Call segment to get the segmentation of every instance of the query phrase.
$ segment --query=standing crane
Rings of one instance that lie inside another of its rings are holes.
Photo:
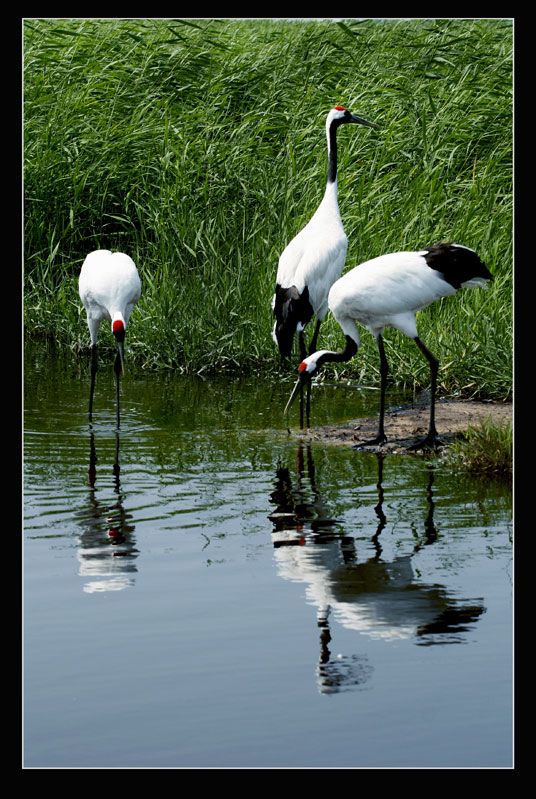
[[[418,311],[440,298],[452,295],[461,287],[486,286],[493,277],[474,250],[458,244],[439,243],[417,252],[397,252],[376,257],[355,267],[334,283],[329,293],[328,304],[344,335],[346,343],[344,349],[338,352],[320,350],[302,360],[298,369],[299,375],[284,412],[286,415],[295,398],[310,381],[319,368],[327,362],[347,362],[358,352],[360,337],[356,322],[366,326],[376,338],[379,350],[381,375],[379,426],[376,438],[365,442],[363,446],[384,444],[387,440],[384,431],[385,393],[388,368],[383,341],[383,331],[386,326],[392,326],[413,339],[429,363],[431,371],[431,395],[429,429],[426,437],[409,449],[435,448],[441,443],[435,425],[435,399],[438,362],[418,336],[415,316]]]
[[[91,423],[95,380],[97,369],[97,341],[100,325],[103,320],[111,321],[112,332],[116,340],[118,350],[114,364],[116,399],[116,413],[117,429],[120,425],[119,396],[119,374],[124,371],[124,344],[126,328],[133,308],[141,294],[141,283],[137,269],[133,261],[128,255],[118,252],[113,253],[107,250],[97,250],[87,255],[82,266],[79,278],[79,294],[87,313],[87,320],[91,341],[91,379],[89,409],[89,419]]]
[[[331,286],[341,275],[345,262],[348,244],[339,210],[337,196],[337,131],[340,125],[350,123],[360,124],[371,127],[379,126],[353,114],[342,106],[336,106],[327,114],[326,129],[328,153],[328,172],[326,189],[321,203],[308,223],[285,248],[279,259],[275,292],[272,303],[275,320],[273,335],[283,359],[290,355],[295,333],[297,333],[301,360],[307,356],[303,331],[314,315],[316,322],[309,352],[313,353],[316,349],[320,325],[328,310],[327,298]]]

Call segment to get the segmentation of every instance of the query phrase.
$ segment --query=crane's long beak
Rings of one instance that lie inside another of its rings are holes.
[[[352,114],[351,117],[351,122],[368,126],[375,128],[379,128],[381,126],[377,124],[369,121],[363,118],[356,116]]]
[[[286,415],[291,406],[303,387],[308,381],[310,378],[305,371],[300,376],[297,380],[295,384],[289,399],[286,406],[284,410],[284,415]],[[306,375],[305,377],[302,375]]]
[[[124,358],[124,342],[122,341],[117,341],[118,350],[121,364],[121,372],[124,376],[125,371]]]

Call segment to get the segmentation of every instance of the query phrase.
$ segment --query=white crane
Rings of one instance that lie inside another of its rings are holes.
[[[346,338],[346,347],[338,352],[320,350],[305,358],[299,365],[299,376],[285,409],[285,415],[298,394],[325,362],[347,362],[358,352],[360,337],[356,322],[366,326],[377,339],[380,358],[380,408],[378,436],[362,445],[381,445],[387,441],[384,430],[385,391],[388,368],[383,342],[383,329],[390,325],[413,339],[430,364],[431,374],[431,397],[429,430],[427,436],[410,449],[436,448],[440,443],[435,424],[435,401],[438,361],[418,337],[415,313],[441,297],[454,295],[459,287],[486,286],[492,275],[473,249],[458,244],[440,243],[416,252],[397,252],[376,257],[355,267],[334,283],[329,293],[328,305]]]
[[[306,356],[304,329],[312,317],[316,315],[316,324],[310,346],[310,353],[315,352],[320,325],[328,310],[327,297],[332,285],[342,273],[346,257],[348,243],[339,211],[337,196],[337,130],[341,124],[354,123],[374,127],[379,126],[353,114],[342,106],[336,106],[327,114],[326,129],[328,153],[328,172],[326,189],[321,203],[308,223],[285,248],[279,259],[275,292],[272,305],[275,318],[273,335],[283,359],[290,355],[295,334],[297,331],[301,360]]]
[[[113,253],[107,250],[97,250],[87,255],[82,266],[79,278],[79,292],[81,300],[86,310],[92,350],[90,399],[89,404],[89,421],[92,421],[93,396],[97,369],[97,341],[100,325],[103,320],[111,321],[111,327],[117,343],[118,351],[114,365],[116,396],[116,417],[118,429],[120,424],[119,401],[119,373],[124,371],[124,347],[125,331],[133,308],[141,294],[141,284],[137,269],[133,261],[128,255],[118,252]]]

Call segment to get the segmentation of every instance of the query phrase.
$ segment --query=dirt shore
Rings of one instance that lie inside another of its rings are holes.
[[[444,400],[436,402],[436,428],[443,442],[447,444],[453,441],[456,436],[464,432],[470,426],[474,426],[488,419],[496,423],[512,419],[512,402]],[[367,450],[387,452],[404,452],[427,434],[429,419],[429,404],[425,404],[386,409],[384,426],[388,442],[381,447],[367,447]],[[307,430],[293,429],[291,434],[305,441],[315,441],[332,444],[359,446],[360,442],[374,437],[377,433],[378,417],[353,420],[339,426],[313,427]]]

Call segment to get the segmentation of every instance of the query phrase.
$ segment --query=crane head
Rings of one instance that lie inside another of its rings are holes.
[[[327,126],[334,122],[338,125],[339,124],[351,123],[360,124],[378,129],[380,126],[361,117],[355,115],[343,106],[336,106],[328,113]]]
[[[112,331],[117,343],[118,349],[121,365],[121,370],[124,375],[124,350],[125,328],[124,323],[122,319],[115,319],[112,323]]]
[[[324,351],[319,351],[304,359],[300,364],[298,368],[298,377],[284,411],[284,415],[287,414],[296,397],[307,383],[311,380],[318,367],[318,360]]]

